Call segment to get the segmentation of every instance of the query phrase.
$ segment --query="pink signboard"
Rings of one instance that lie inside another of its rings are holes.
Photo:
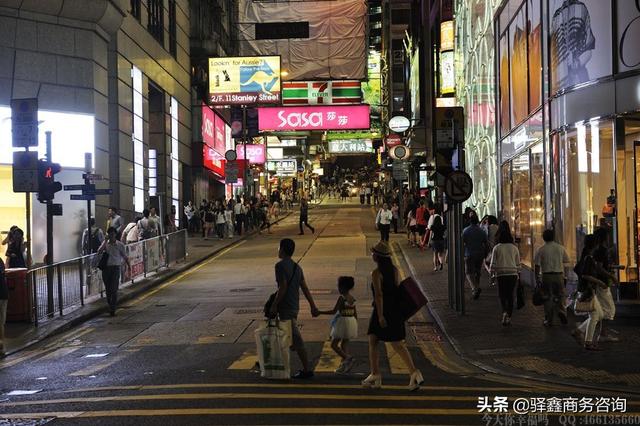
[[[265,131],[326,130],[343,130],[370,129],[369,105],[357,105],[353,106],[323,106],[258,108],[259,131]]]
[[[262,144],[246,144],[246,154],[248,160],[250,164],[264,164],[266,160],[266,146]],[[239,144],[236,148],[237,154],[237,158],[240,160],[245,159],[244,154],[245,146]]]
[[[219,154],[224,155],[226,148],[226,130],[225,128],[226,124],[222,118],[210,108],[204,104],[202,107],[202,132],[203,142],[208,146],[214,149]]]
[[[203,163],[204,167],[212,171],[222,177],[226,176],[225,175],[224,170],[224,158],[219,154],[211,147],[203,143]]]

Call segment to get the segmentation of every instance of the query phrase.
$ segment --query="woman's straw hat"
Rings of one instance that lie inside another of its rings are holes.
[[[385,257],[390,257],[391,255],[391,250],[388,243],[384,241],[379,241],[376,245],[372,247],[371,252],[377,255]]]

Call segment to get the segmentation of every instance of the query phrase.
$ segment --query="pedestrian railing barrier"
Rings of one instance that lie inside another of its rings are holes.
[[[82,306],[87,302],[103,297],[104,285],[101,272],[97,267],[99,259],[97,254],[92,254],[29,270],[27,276],[27,284],[30,288],[33,301],[33,314],[32,319],[36,325],[46,319],[64,315]],[[125,245],[125,247],[131,268],[127,268],[123,265],[121,273],[121,287],[133,284],[137,281],[185,259],[187,255],[187,231],[184,229],[176,232]]]

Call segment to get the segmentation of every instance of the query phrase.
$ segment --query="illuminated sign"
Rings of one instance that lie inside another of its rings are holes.
[[[329,149],[329,153],[336,154],[366,154],[373,153],[372,140],[354,139],[352,140],[336,140],[328,142]]]
[[[443,51],[454,50],[454,21],[445,21],[440,24],[440,50]]]
[[[227,139],[228,127],[224,121],[220,116],[207,106],[203,104],[202,111],[202,137],[204,143],[215,150],[219,154],[224,155],[227,149]]]
[[[271,172],[275,172],[276,176],[294,176],[297,172],[297,159],[284,159],[282,160],[267,161],[267,170]]]
[[[267,150],[267,159],[270,160],[276,160],[283,159],[284,157],[283,152],[283,148],[273,148],[269,147]]]
[[[282,99],[283,105],[309,105],[324,104],[328,105],[339,104],[360,104],[362,100],[361,82],[357,80],[337,80],[335,81],[291,81],[282,83]]]
[[[266,146],[263,144],[252,144],[240,145],[240,144],[236,146],[237,158],[241,160],[245,158],[245,148],[246,150],[246,159],[248,159],[250,164],[264,164],[266,155]]]
[[[209,102],[213,105],[233,105],[270,104],[279,103],[281,98],[280,56],[264,56],[262,57],[235,57],[209,58]]]
[[[362,129],[369,129],[370,124],[369,109],[369,105],[359,105],[355,106],[336,106],[292,107],[258,108],[259,131],[272,130],[339,130]]]
[[[211,147],[203,143],[203,166],[208,169],[212,171],[222,177],[224,177],[224,157],[219,154]]]
[[[442,94],[455,93],[455,81],[454,58],[454,51],[449,51],[447,52],[441,52],[440,57],[440,93]]]

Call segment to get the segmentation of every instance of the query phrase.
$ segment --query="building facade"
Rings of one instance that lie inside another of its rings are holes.
[[[52,131],[53,161],[62,164],[63,171],[55,177],[65,185],[82,183],[85,153],[92,153],[94,172],[105,177],[96,186],[113,189],[113,195],[96,197],[94,210],[98,226],[105,228],[107,207],[118,207],[126,221],[132,220],[135,214],[152,205],[178,221],[185,187],[184,170],[191,162],[191,74],[189,58],[189,2],[185,0],[107,0],[27,2],[0,0],[0,62],[0,110],[2,121],[4,157],[0,158],[0,175],[3,191],[0,204],[0,227],[4,230],[15,224],[25,229],[28,219],[32,225],[32,250],[34,261],[40,263],[44,254],[46,225],[43,205],[31,198],[31,215],[27,218],[25,196],[12,193],[9,105],[12,99],[37,98],[39,106],[40,158],[44,152],[44,130]],[[54,201],[63,204],[64,216],[54,218],[54,260],[62,260],[78,256],[82,231],[86,226],[86,202],[71,201],[68,192],[58,192]]]

